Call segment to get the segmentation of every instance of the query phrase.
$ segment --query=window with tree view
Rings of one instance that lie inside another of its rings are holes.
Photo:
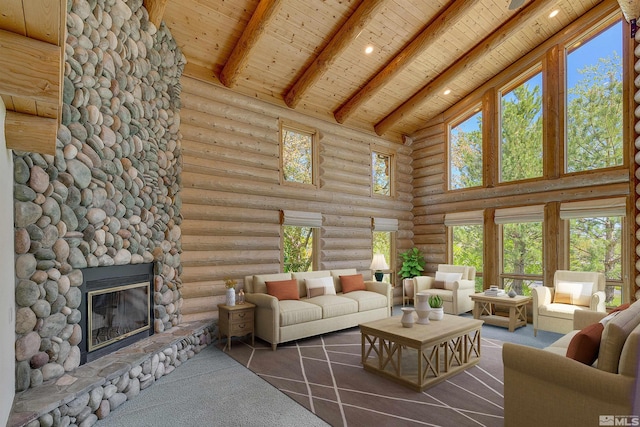
[[[284,226],[283,227],[283,272],[296,272],[311,271],[313,268],[313,244],[314,228],[301,226]]]
[[[481,186],[483,182],[482,169],[482,112],[478,111],[471,116],[466,118],[450,127],[449,136],[449,189],[460,189]]]
[[[307,130],[281,125],[281,148],[282,170],[282,179],[286,182],[292,182],[311,185],[315,184],[314,173],[314,139],[315,131]]]
[[[483,265],[483,248],[484,246],[483,225],[457,225],[452,227],[452,249],[453,265],[459,265],[472,266],[476,268],[476,273],[475,286],[476,292],[483,292],[483,281],[482,277]]]
[[[373,193],[378,195],[391,196],[391,184],[392,156],[388,154],[372,151],[372,169]]]
[[[500,182],[507,182],[539,177],[543,175],[542,91],[542,74],[538,73],[523,83],[511,90],[501,95],[501,132],[500,155]]]
[[[623,165],[623,120],[622,95],[623,91],[621,53],[622,49],[622,23],[619,21],[586,42],[582,41],[574,44],[575,48],[569,50],[567,54],[567,113],[566,172],[582,171]]]

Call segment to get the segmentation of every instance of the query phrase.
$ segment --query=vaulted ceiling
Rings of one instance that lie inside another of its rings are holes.
[[[166,0],[162,17],[187,58],[186,74],[210,80],[244,94],[280,104],[302,112],[382,135],[409,135],[514,62],[598,4],[599,0],[544,0],[512,1],[524,5],[510,10],[511,0],[265,0]],[[554,9],[559,12],[554,18],[548,16]],[[364,53],[367,46],[374,48],[370,54]],[[146,0],[145,4],[163,1]]]

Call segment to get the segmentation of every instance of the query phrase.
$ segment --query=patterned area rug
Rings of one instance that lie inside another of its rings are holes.
[[[480,363],[422,392],[417,392],[384,378],[364,370],[360,362],[361,354],[361,337],[358,327],[347,330],[280,345],[274,353],[270,345],[258,339],[253,347],[248,340],[235,340],[229,355],[300,404],[333,426],[503,426],[503,371],[501,355],[502,342],[482,338]]]

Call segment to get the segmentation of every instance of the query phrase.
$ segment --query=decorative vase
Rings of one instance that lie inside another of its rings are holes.
[[[437,308],[431,308],[430,315],[430,319],[433,320],[438,321],[443,319],[444,315],[443,307],[439,307]]]
[[[428,302],[430,294],[424,292],[420,292],[416,294],[415,309],[418,315],[418,319],[416,323],[421,324],[429,324],[429,314],[431,309]]]
[[[510,289],[508,293],[508,295],[510,298],[514,298],[517,294],[516,293],[513,289]]]
[[[402,307],[401,309],[403,312],[402,319],[401,317],[401,322],[403,327],[409,328],[413,327],[413,326],[415,322],[414,315],[414,311],[415,311],[413,307]]]
[[[229,306],[235,306],[235,301],[236,297],[235,290],[234,288],[227,288],[226,293],[226,305]]]

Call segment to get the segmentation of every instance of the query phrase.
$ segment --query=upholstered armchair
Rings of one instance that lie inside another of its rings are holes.
[[[578,310],[589,310],[601,312],[605,312],[605,278],[603,273],[557,270],[554,275],[553,287],[543,286],[532,288],[533,304],[533,316],[534,336],[538,329],[565,334],[573,329],[574,312]]]
[[[429,276],[418,276],[413,278],[414,284],[414,293],[427,292],[432,295],[439,295],[443,301],[444,312],[450,314],[458,315],[469,311],[473,309],[473,303],[469,296],[475,293],[475,278],[476,272],[475,267],[444,264],[440,264],[436,272],[435,277]]]

